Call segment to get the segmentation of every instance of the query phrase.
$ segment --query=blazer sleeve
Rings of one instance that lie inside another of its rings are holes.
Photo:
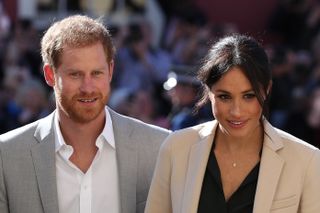
[[[311,159],[306,172],[305,177],[301,199],[299,210],[300,213],[311,213],[320,212],[320,150],[316,149],[313,153],[313,155]]]
[[[172,168],[171,157],[171,148],[170,143],[164,142],[161,146],[156,165],[154,173],[149,192],[146,205],[145,213],[172,213],[171,196],[171,192],[170,188],[171,182],[171,172]]]
[[[4,180],[3,169],[3,165],[1,151],[0,149],[0,212],[3,213],[7,213],[9,212],[7,202],[7,197],[5,184]]]

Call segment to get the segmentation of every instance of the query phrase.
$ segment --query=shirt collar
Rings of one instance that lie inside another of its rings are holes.
[[[100,135],[98,136],[97,140],[101,137],[103,137],[107,143],[109,143],[110,146],[115,149],[115,142],[113,129],[112,120],[109,112],[106,106],[105,109],[105,116],[106,116],[104,128]],[[54,122],[55,142],[55,152],[58,152],[61,148],[62,147],[66,145],[66,144],[62,135],[58,119],[58,113],[55,113],[54,116]]]
[[[56,112],[54,116],[54,124],[55,140],[55,152],[58,152],[61,148],[62,146],[66,145],[61,132],[58,119],[58,113]]]
[[[113,129],[112,120],[109,112],[107,108],[105,108],[105,113],[106,117],[105,122],[106,122],[103,130],[101,134],[105,139],[114,149],[116,148],[115,145],[114,133]]]

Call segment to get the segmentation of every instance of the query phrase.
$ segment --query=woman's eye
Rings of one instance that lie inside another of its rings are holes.
[[[229,95],[228,95],[220,94],[222,95],[218,95],[218,98],[222,100],[227,100],[231,98]]]
[[[256,97],[256,95],[252,93],[253,94],[245,94],[244,97],[246,99],[252,99]]]

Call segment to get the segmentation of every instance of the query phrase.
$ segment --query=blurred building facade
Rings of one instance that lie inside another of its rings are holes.
[[[0,0],[0,134],[50,113],[55,107],[51,90],[43,80],[39,47],[41,36],[50,23],[71,14],[79,13],[98,18],[102,18],[113,36],[117,50],[114,76],[112,84],[112,95],[109,104],[116,110],[122,113],[163,127],[172,128],[173,112],[184,111],[173,102],[179,96],[173,92],[168,93],[163,86],[170,71],[177,66],[198,66],[212,43],[222,36],[232,33],[243,33],[253,36],[263,44],[269,56],[273,79],[273,88],[271,97],[270,120],[272,124],[319,147],[320,143],[319,101],[320,75],[320,2],[316,0],[297,1],[293,0],[264,0],[260,1],[250,0],[237,1],[229,0],[220,1],[204,0],[174,0],[168,1],[154,0]],[[33,97],[34,89],[42,91],[37,96],[39,100],[31,103],[23,99],[25,92],[31,91],[28,96]],[[199,115],[190,114],[198,119]],[[194,110],[189,107],[188,112]],[[210,114],[207,119],[212,119]]]

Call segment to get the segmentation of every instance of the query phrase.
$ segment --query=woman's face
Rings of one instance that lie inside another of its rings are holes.
[[[221,79],[213,85],[210,91],[209,96],[211,102],[213,115],[219,123],[219,130],[225,135],[241,139],[248,138],[260,133],[261,128],[260,119],[262,112],[262,108],[256,96],[251,84],[240,68],[234,67],[223,75]]]

